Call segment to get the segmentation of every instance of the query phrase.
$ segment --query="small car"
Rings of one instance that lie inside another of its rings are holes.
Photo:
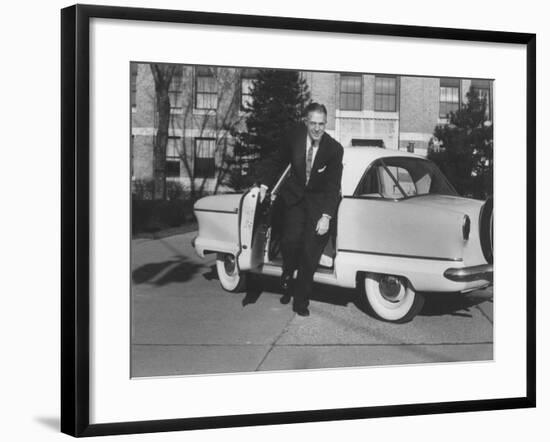
[[[423,157],[410,153],[380,148],[366,148],[348,147],[344,151],[341,197],[335,222],[331,222],[331,236],[314,277],[316,283],[360,289],[360,301],[380,319],[392,322],[408,322],[422,309],[426,292],[463,293],[491,286],[493,278],[493,198],[483,201],[461,197],[434,163]],[[251,273],[280,276],[282,272],[282,260],[280,254],[280,209],[276,198],[278,190],[284,183],[284,173],[268,198],[259,204],[259,188],[253,188],[243,194],[211,195],[198,200],[193,207],[198,223],[198,235],[192,242],[199,257],[214,252],[220,285],[227,291],[239,291],[245,288],[247,275]]]

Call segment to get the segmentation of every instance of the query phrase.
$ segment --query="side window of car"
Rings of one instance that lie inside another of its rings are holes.
[[[431,192],[432,184],[432,176],[428,173],[426,173],[419,177],[416,182],[417,194],[424,195],[424,194],[428,194]]]
[[[381,197],[380,191],[380,187],[378,171],[378,167],[370,167],[364,175],[360,183],[356,192],[356,195],[366,197]]]

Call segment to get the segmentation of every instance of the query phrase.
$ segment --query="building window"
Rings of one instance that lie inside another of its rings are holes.
[[[181,138],[177,137],[169,137],[166,149],[165,171],[166,177],[180,177],[180,150]]]
[[[217,84],[213,69],[208,67],[197,67],[195,71],[195,107],[198,109],[217,109],[218,101]]]
[[[169,95],[170,105],[171,109],[182,109],[182,93],[183,71],[183,66],[177,66],[174,72],[169,88]]]
[[[460,79],[445,78],[441,78],[440,81],[440,96],[439,100],[440,104],[439,109],[439,114],[440,118],[447,118],[450,112],[455,112],[459,109],[460,85]]]
[[[252,97],[251,93],[253,89],[255,78],[256,80],[258,69],[243,69],[241,73],[241,107],[243,110],[252,107]]]
[[[137,105],[136,97],[137,91],[137,82],[138,68],[138,64],[133,62],[130,64],[131,72],[130,80],[131,98],[131,105],[132,109],[136,109]]]
[[[340,110],[362,110],[362,76],[360,75],[340,74]]]
[[[354,147],[374,147],[385,148],[384,140],[380,139],[362,139],[352,138],[351,142],[351,146]]]
[[[486,117],[491,120],[491,109],[490,80],[472,80],[471,86],[473,91],[480,99],[485,100],[486,104]]]
[[[395,112],[397,108],[397,78],[393,77],[383,77],[377,76],[375,79],[375,111],[382,111]]]
[[[215,174],[215,154],[216,140],[213,138],[196,138],[195,141],[194,170],[194,178],[214,178]]]

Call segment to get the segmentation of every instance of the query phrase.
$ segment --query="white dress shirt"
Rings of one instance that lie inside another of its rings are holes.
[[[320,139],[318,144],[313,146],[311,167],[310,176],[313,171],[313,166],[319,147],[320,141]],[[313,142],[314,141],[308,135],[306,138],[306,163],[307,161],[307,153],[309,149]],[[330,221],[331,217],[331,216],[327,214],[323,214],[322,216],[327,217]]]
[[[306,158],[306,162],[307,160],[307,153],[313,141],[309,136],[307,136],[306,147],[306,153],[305,151]],[[313,147],[312,158],[312,165],[313,166],[317,152],[319,147],[319,144],[317,144],[317,145]],[[312,166],[312,171],[313,169],[314,168]]]

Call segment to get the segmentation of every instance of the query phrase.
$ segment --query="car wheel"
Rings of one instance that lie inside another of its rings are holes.
[[[381,319],[391,322],[402,323],[410,321],[415,316],[419,313],[424,303],[424,296],[414,290],[408,281],[404,278],[399,276],[381,274],[367,273],[364,279],[364,297],[373,313]]]
[[[226,254],[218,253],[216,261],[216,267],[220,283],[223,289],[230,292],[239,292],[245,289],[246,283],[246,273],[239,272],[235,256],[230,254]]]

